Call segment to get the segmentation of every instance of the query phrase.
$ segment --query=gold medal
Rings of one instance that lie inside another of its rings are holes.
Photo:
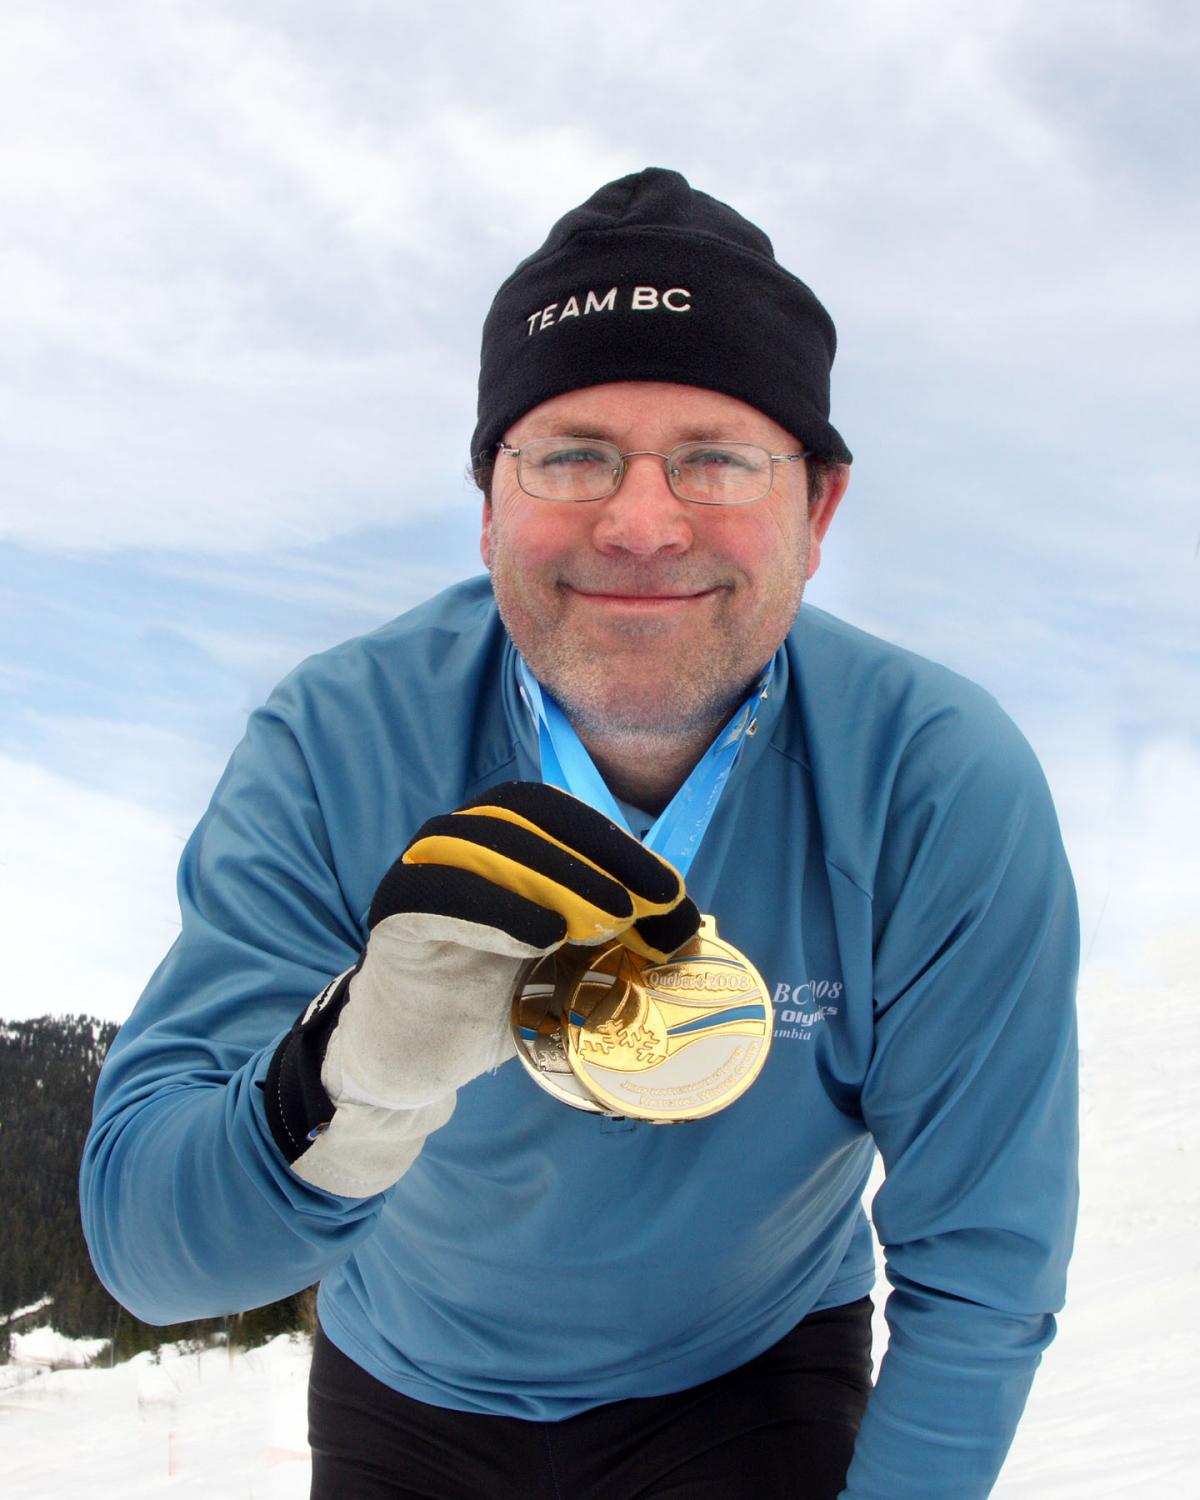
[[[530,967],[519,982],[512,1013],[519,1057],[538,1082],[565,1102],[613,1115],[664,1123],[697,1119],[719,1111],[740,1096],[757,1077],[766,1059],[773,1027],[772,1009],[764,981],[744,954],[718,937],[713,919],[706,916],[697,935],[670,958],[659,963],[639,956],[618,941],[599,948],[568,948]],[[564,1059],[577,1088],[573,1093],[561,1069]]]

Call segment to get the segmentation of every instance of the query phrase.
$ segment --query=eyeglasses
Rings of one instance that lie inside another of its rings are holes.
[[[518,485],[533,498],[571,503],[601,500],[616,494],[625,476],[629,457],[652,456],[662,459],[668,484],[676,498],[704,505],[740,505],[766,497],[772,486],[775,464],[802,462],[805,452],[775,456],[756,444],[720,439],[704,439],[680,443],[664,454],[655,450],[621,451],[615,443],[569,436],[532,438],[517,448],[497,443],[498,452],[515,457]]]

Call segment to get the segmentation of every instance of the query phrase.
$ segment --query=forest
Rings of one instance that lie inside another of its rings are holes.
[[[47,1016],[21,1021],[0,1021],[0,1201],[3,1205],[3,1232],[0,1236],[0,1364],[9,1358],[13,1331],[33,1323],[47,1323],[71,1337],[101,1337],[110,1341],[106,1359],[121,1360],[143,1349],[182,1339],[206,1339],[221,1332],[248,1346],[283,1332],[312,1326],[312,1296],[309,1292],[240,1315],[162,1328],[141,1323],[110,1296],[93,1271],[80,1224],[77,1177],[97,1075],[118,1027],[86,1015]],[[22,1320],[12,1314],[48,1300],[49,1304]]]

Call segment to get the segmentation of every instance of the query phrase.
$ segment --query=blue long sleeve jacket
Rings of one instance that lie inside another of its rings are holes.
[[[775,1038],[763,1073],[743,1099],[709,1119],[667,1128],[579,1114],[541,1093],[513,1061],[460,1091],[456,1112],[394,1189],[367,1199],[340,1199],[296,1179],[271,1141],[260,1088],[273,1052],[307,1002],[358,957],[374,886],[425,819],[502,780],[539,778],[535,733],[517,693],[514,654],[484,578],[458,586],[377,632],[303,663],[253,717],[179,868],[182,931],[115,1043],[102,1073],[80,1181],[85,1230],[101,1278],[136,1315],[160,1324],[258,1305],[320,1280],[319,1316],[331,1339],[375,1377],[417,1399],[457,1409],[556,1420],[603,1402],[685,1388],[753,1359],[810,1311],[863,1297],[873,1284],[873,1247],[861,1200],[876,1146],[887,1170],[872,1213],[888,1264],[890,1342],[856,1447],[843,1500],[973,1500],[990,1492],[1062,1300],[1077,1200],[1074,985],[1078,943],[1073,889],[1048,791],[1028,745],[987,694],[957,676],[805,606],[776,659],[773,684],[689,874],[689,892],[765,976],[775,1003]]]

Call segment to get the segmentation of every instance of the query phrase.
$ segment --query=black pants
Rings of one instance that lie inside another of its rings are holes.
[[[742,1500],[834,1500],[841,1489],[870,1387],[871,1301],[859,1302],[811,1314],[775,1346],[737,1370],[680,1393],[609,1403],[556,1423],[458,1412],[415,1401],[383,1385],[347,1358],[318,1329],[310,1382],[309,1411],[313,1469],[312,1500]]]

